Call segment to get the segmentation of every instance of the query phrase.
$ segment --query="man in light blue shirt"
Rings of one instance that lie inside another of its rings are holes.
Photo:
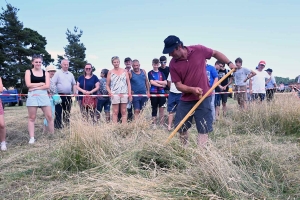
[[[265,71],[270,75],[270,79],[266,80],[266,91],[267,101],[271,101],[274,97],[275,89],[276,91],[277,86],[275,78],[272,74],[273,70],[269,68],[266,70]]]

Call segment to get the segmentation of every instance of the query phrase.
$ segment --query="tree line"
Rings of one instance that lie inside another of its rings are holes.
[[[46,49],[47,42],[46,38],[33,29],[24,26],[22,22],[19,20],[18,15],[19,9],[8,3],[5,8],[1,7],[2,11],[0,14],[0,75],[5,87],[16,87],[21,93],[27,91],[24,79],[25,71],[32,68],[31,60],[31,56],[35,54],[42,55],[43,57],[43,64],[45,67],[51,64],[53,64],[54,60]],[[57,55],[57,64],[63,59],[66,58],[70,61],[70,66],[69,70],[73,73],[76,78],[80,76],[83,72],[83,68],[87,62],[85,53],[86,49],[83,43],[79,40],[84,32],[75,26],[72,32],[67,28],[66,37],[68,44],[64,47],[65,55]],[[59,63],[56,67],[60,68]]]
[[[7,4],[5,8],[2,7],[2,11],[0,15],[0,75],[5,87],[14,87],[18,89],[20,93],[27,92],[25,85],[24,76],[26,70],[32,68],[31,63],[31,56],[35,54],[43,55],[43,64],[45,67],[53,63],[54,60],[46,49],[47,42],[46,38],[33,29],[24,26],[17,16],[19,9],[14,7],[10,4]],[[67,30],[65,34],[68,44],[64,47],[65,55],[57,55],[57,67],[60,68],[59,62],[66,57],[70,62],[69,70],[73,73],[76,79],[83,73],[83,68],[87,62],[85,53],[86,49],[83,43],[80,41],[83,31],[78,29],[75,25],[73,31]],[[277,83],[289,84],[295,82],[295,79],[292,79],[280,77],[276,77]],[[93,72],[95,69],[93,66]]]

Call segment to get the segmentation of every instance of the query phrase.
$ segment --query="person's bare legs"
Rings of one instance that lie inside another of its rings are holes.
[[[159,107],[159,119],[160,125],[163,125],[164,123],[164,108],[163,107]]]
[[[182,144],[185,146],[187,145],[189,135],[187,131],[180,133],[179,137]]]
[[[30,106],[26,107],[28,108],[28,130],[30,138],[34,138],[34,127],[36,116],[37,111],[38,107],[34,106]]]
[[[3,142],[5,142],[6,134],[6,129],[4,119],[4,115],[0,115],[0,143]]]
[[[127,103],[121,103],[121,110],[122,120],[122,124],[126,124],[127,122]]]
[[[198,146],[202,148],[206,147],[207,146],[208,138],[208,134],[198,133]]]
[[[137,120],[139,118],[140,110],[136,110],[138,109],[134,110],[134,119]]]
[[[176,113],[170,112],[169,111],[168,122],[168,131],[170,131],[172,127],[172,123],[174,118],[174,114]]]
[[[119,108],[120,104],[112,104],[112,113],[113,111],[112,119],[113,123],[117,123],[118,122],[118,118]]]
[[[0,115],[0,141],[1,151],[6,151],[7,149],[5,140],[6,138],[6,129],[4,119],[4,115]]]
[[[222,106],[223,116],[226,116],[227,111],[227,107],[225,102],[224,104],[222,101]]]
[[[49,132],[49,133],[53,134],[54,132],[54,121],[52,115],[52,111],[50,106],[45,106],[41,107],[42,110],[48,123],[48,125],[47,129]]]
[[[110,122],[110,112],[105,112],[106,122]]]

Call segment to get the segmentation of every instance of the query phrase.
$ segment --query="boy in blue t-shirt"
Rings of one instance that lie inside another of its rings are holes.
[[[150,89],[150,94],[165,94],[164,88],[166,87],[167,83],[166,79],[164,74],[158,70],[159,65],[159,61],[156,57],[152,62],[153,70],[149,71],[148,74],[148,78],[151,86]],[[161,126],[163,123],[164,111],[164,107],[163,107],[166,102],[166,97],[161,97],[151,96],[150,98],[152,110],[152,116],[153,124],[156,124],[157,113],[158,107],[159,109],[159,119]]]

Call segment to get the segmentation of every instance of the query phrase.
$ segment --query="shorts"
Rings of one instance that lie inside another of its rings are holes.
[[[154,96],[151,96],[150,99],[152,108],[153,107],[163,107],[166,102],[166,97],[162,96],[156,96],[158,97]],[[153,94],[157,94],[155,93],[150,93]]]
[[[97,112],[98,110],[101,114],[103,108],[104,108],[104,112],[110,112],[111,101],[108,97],[107,99],[98,99],[97,102]]]
[[[174,112],[172,113],[176,112],[177,105],[179,104],[180,99],[182,95],[181,93],[175,93],[171,92],[169,93],[168,104],[167,111],[170,112]]]
[[[133,97],[132,105],[133,105],[134,110],[141,110],[145,107],[146,103],[148,100],[148,98],[146,97]]]
[[[246,100],[247,102],[247,90],[246,86],[235,86],[234,91],[238,93],[235,93],[234,96],[234,100],[237,100],[238,102],[238,104],[243,104]]]
[[[113,94],[116,96],[112,96],[111,99],[111,103],[114,104],[118,104],[123,103],[127,104],[128,102],[128,94]]]
[[[49,96],[47,92],[47,90],[33,90],[35,91],[28,92],[28,97],[26,101],[26,106],[36,106],[38,107],[51,106],[51,104]]]
[[[0,115],[4,115],[4,110],[2,104],[2,100],[0,98]]]
[[[202,133],[206,134],[213,131],[213,126],[212,128],[213,120],[213,119],[211,107],[211,96],[204,99],[204,100],[198,107],[195,111],[193,115],[188,118],[188,119],[179,130],[180,133],[185,132],[191,127],[193,116],[195,119],[196,125],[198,133]],[[180,101],[177,108],[178,109],[176,113],[175,120],[176,127],[187,114],[198,101]]]
[[[215,106],[220,106],[220,102],[222,99],[222,103],[227,103],[228,95],[229,94],[216,94],[215,99]]]
[[[252,96],[252,100],[257,100],[259,97],[261,102],[262,101],[265,99],[265,95],[267,94],[263,93],[253,93]]]

